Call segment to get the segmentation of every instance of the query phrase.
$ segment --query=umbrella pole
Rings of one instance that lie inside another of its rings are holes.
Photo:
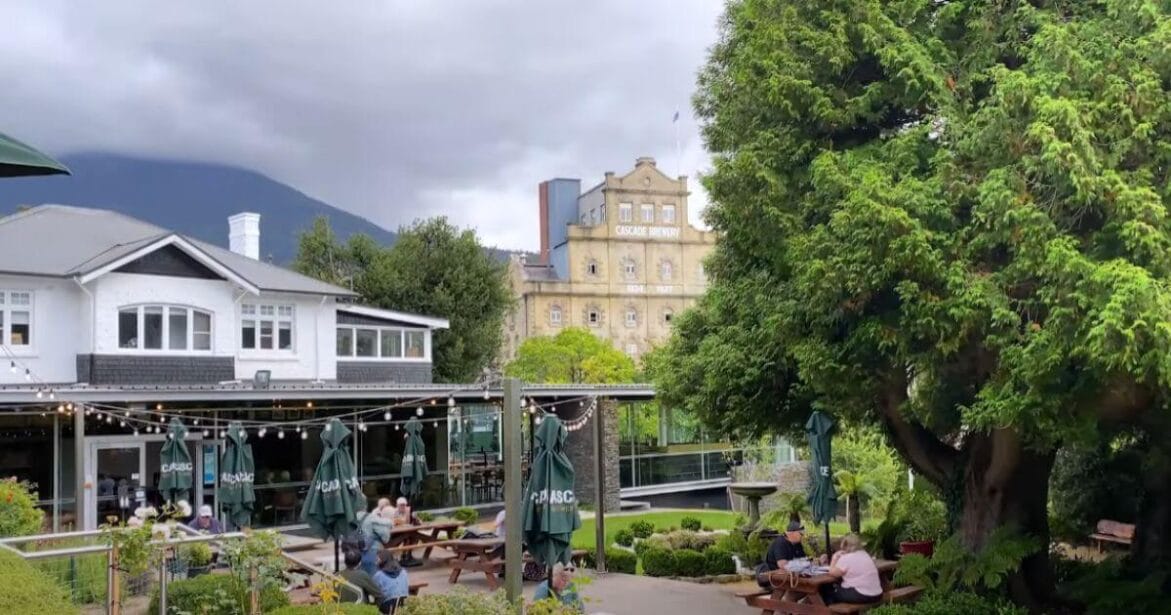
[[[340,572],[339,551],[339,539],[335,536],[334,544],[335,566],[335,573]]]
[[[825,546],[827,562],[831,556],[830,535],[830,524],[829,519],[825,519]]]

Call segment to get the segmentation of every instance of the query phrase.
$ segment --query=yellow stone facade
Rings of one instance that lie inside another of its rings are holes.
[[[578,222],[568,225],[565,242],[559,247],[562,269],[569,273],[565,278],[541,257],[513,257],[510,266],[510,282],[517,306],[505,323],[505,360],[512,358],[522,341],[533,336],[554,335],[567,326],[581,326],[612,342],[616,348],[636,358],[669,336],[673,318],[695,302],[707,286],[702,264],[715,242],[714,233],[696,229],[688,223],[687,177],[671,178],[661,172],[651,158],[639,158],[633,171],[621,177],[609,172],[602,183],[580,194]]]

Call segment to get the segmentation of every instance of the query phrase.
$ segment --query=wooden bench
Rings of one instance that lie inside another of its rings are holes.
[[[1102,553],[1104,542],[1109,542],[1128,546],[1132,544],[1135,531],[1135,525],[1109,520],[1101,520],[1097,523],[1096,532],[1089,536],[1096,546],[1099,553]]]
[[[885,591],[880,601],[873,604],[863,604],[839,603],[830,605],[829,609],[831,613],[839,614],[862,613],[873,608],[886,604],[893,604],[912,601],[917,598],[922,593],[923,588],[916,586],[907,586]]]

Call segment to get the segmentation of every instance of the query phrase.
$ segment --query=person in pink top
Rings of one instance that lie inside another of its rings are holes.
[[[831,561],[829,574],[840,579],[831,596],[832,602],[841,603],[869,604],[879,602],[883,593],[881,582],[876,565],[868,553],[861,549],[861,539],[855,534],[849,534],[841,540],[839,551],[835,553]]]

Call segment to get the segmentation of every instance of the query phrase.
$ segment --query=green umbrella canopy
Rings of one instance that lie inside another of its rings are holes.
[[[814,523],[821,524],[828,522],[835,515],[837,495],[834,486],[831,462],[831,445],[834,428],[834,422],[830,417],[819,411],[815,411],[808,420],[805,426],[811,452],[810,471],[810,492],[808,498]]]
[[[416,419],[412,417],[405,425],[406,439],[401,468],[401,483],[400,490],[403,495],[413,502],[420,492],[427,473],[425,447],[421,436],[422,424]]]
[[[323,451],[301,513],[301,520],[309,524],[311,531],[321,538],[342,538],[357,528],[357,514],[365,509],[365,498],[360,488],[348,446],[351,431],[337,419],[331,419],[322,432]]]
[[[252,447],[247,442],[247,433],[240,422],[231,422],[227,429],[227,443],[220,462],[220,483],[218,493],[218,502],[228,521],[238,528],[250,526],[255,504],[254,483],[255,468]]]
[[[525,542],[536,562],[542,566],[550,566],[556,562],[568,563],[571,555],[570,544],[573,532],[581,526],[574,489],[574,470],[563,449],[568,432],[556,416],[547,416],[541,421],[534,436],[534,448],[529,480],[524,493],[522,526]]]
[[[159,491],[164,500],[170,502],[177,502],[181,500],[186,500],[193,485],[193,465],[185,439],[188,431],[181,421],[177,418],[172,418],[170,422],[166,441],[161,448],[160,461],[160,468]]]
[[[0,132],[0,177],[12,177],[59,174],[69,174],[69,170],[63,165],[55,160],[31,147]]]

